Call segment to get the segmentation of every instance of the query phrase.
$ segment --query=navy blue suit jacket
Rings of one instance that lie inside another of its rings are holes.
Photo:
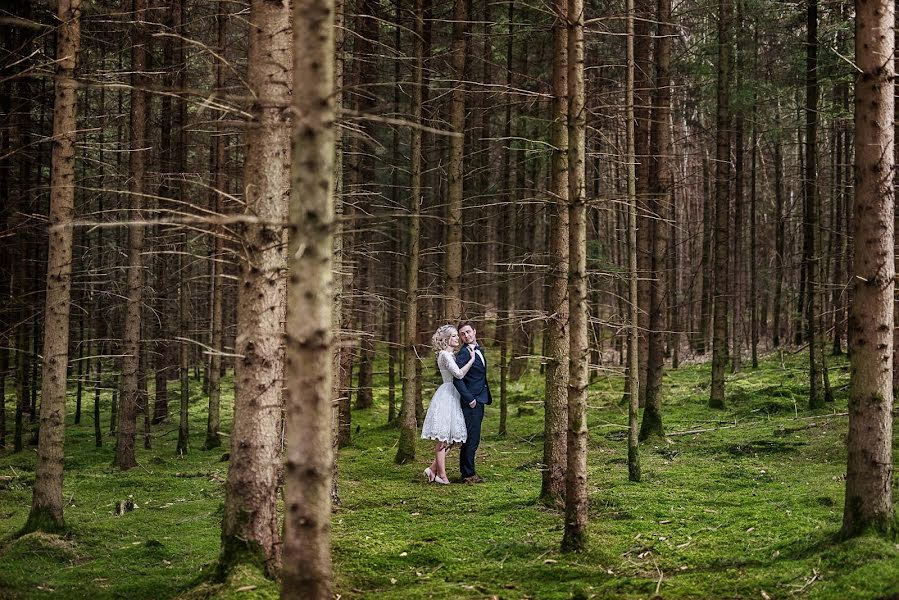
[[[466,376],[461,379],[453,378],[453,384],[460,393],[462,405],[467,406],[474,400],[486,405],[492,403],[492,398],[486,376],[486,364],[482,363],[480,359],[476,357]],[[465,345],[456,356],[456,363],[461,368],[467,364],[471,356],[469,347]],[[478,346],[483,357],[485,351]]]

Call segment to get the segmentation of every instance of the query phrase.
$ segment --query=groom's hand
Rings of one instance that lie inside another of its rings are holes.
[[[470,408],[475,408],[476,404],[476,400],[472,400],[469,404]]]

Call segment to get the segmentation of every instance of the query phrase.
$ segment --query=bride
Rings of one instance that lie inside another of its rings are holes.
[[[429,467],[424,470],[424,474],[428,481],[443,484],[450,484],[445,468],[445,458],[448,450],[453,444],[466,442],[467,436],[466,426],[460,403],[460,396],[453,384],[453,378],[461,379],[467,374],[475,359],[476,353],[472,352],[470,360],[460,369],[457,365],[452,351],[460,346],[459,334],[455,327],[448,325],[441,325],[432,336],[433,348],[437,355],[437,364],[444,382],[436,390],[431,400],[423,425],[421,438],[436,440],[435,458]]]

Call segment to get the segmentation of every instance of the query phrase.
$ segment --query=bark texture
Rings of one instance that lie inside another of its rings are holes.
[[[127,300],[122,338],[122,382],[117,411],[116,450],[114,464],[124,471],[137,465],[135,453],[136,425],[137,410],[140,405],[139,366],[141,338],[141,312],[144,280],[143,268],[144,227],[141,223],[146,162],[147,99],[144,90],[148,53],[147,48],[148,38],[143,24],[146,18],[147,0],[132,0],[133,13],[131,62],[132,76],[130,128],[131,136],[129,195],[131,200],[131,212],[129,216],[132,222],[128,229],[128,243]]]
[[[287,1],[252,0],[250,11],[250,34],[248,80],[256,99],[251,109],[253,120],[248,124],[246,161],[244,167],[245,221],[239,229],[240,274],[237,305],[236,361],[234,417],[222,532],[222,552],[219,569],[226,570],[238,562],[261,563],[272,576],[279,565],[280,536],[277,510],[277,479],[279,470],[283,364],[282,341],[285,299],[281,272],[285,265],[282,230],[286,220],[290,188],[290,96],[292,64],[291,10]],[[309,370],[321,375],[328,370],[310,365]],[[319,451],[330,456],[330,446]]]
[[[334,0],[294,0],[294,79],[305,83],[303,93],[293,96],[295,125],[293,130],[290,221],[289,281],[288,288],[286,396],[287,444],[285,487],[284,565],[282,572],[282,599],[329,600],[332,596],[330,549],[332,446],[332,279],[334,170],[336,115],[334,97]]]
[[[420,214],[422,194],[422,130],[414,126],[411,132],[411,155],[408,242],[407,248],[405,316],[403,346],[403,397],[402,401],[399,445],[395,459],[399,464],[414,461],[416,453],[417,420],[416,415],[416,365],[418,361],[415,346],[417,331],[420,243]],[[424,0],[416,0],[414,18],[414,63],[411,110],[413,123],[420,125],[422,121],[422,93],[424,49]]]
[[[729,269],[729,212],[730,196],[729,189],[731,168],[730,153],[730,120],[731,36],[732,0],[721,0],[718,10],[718,39],[717,116],[715,182],[715,253],[714,261],[715,273],[712,375],[709,406],[713,408],[723,408],[725,399],[725,369],[728,356],[727,335],[729,307],[728,289]]]
[[[887,530],[895,527],[892,499],[892,355],[894,283],[894,105],[894,3],[886,0],[869,1],[857,0],[856,5],[856,63],[860,69],[855,88],[855,155],[854,260],[853,264],[854,298],[850,308],[849,324],[850,368],[848,452],[845,499],[842,532],[845,536],[857,535],[869,529]]]
[[[74,205],[75,195],[76,87],[75,72],[80,44],[81,0],[60,0],[57,9],[58,17],[53,136],[50,192],[48,262],[45,315],[39,440],[31,509],[23,531],[54,531],[64,528],[63,507],[63,456],[68,356],[71,285]]]
[[[568,284],[569,259],[568,176],[568,134],[567,127],[568,105],[567,49],[567,0],[556,0],[554,4],[555,20],[553,27],[553,90],[552,154],[551,175],[552,213],[549,254],[548,320],[546,325],[547,359],[544,399],[544,444],[541,500],[549,506],[563,506],[565,493],[567,405],[567,388],[569,376],[569,307]]]
[[[569,0],[568,7],[569,22],[567,56],[569,100],[568,121],[569,213],[570,238],[569,261],[570,341],[570,366],[568,396],[568,417],[566,495],[564,535],[562,545],[563,551],[580,551],[586,548],[588,515],[587,472],[587,394],[589,363],[586,233],[587,225],[585,182],[585,137],[586,123],[584,83],[584,0]]]

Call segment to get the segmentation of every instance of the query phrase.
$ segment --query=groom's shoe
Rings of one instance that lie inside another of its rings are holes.
[[[477,474],[470,476],[463,479],[464,484],[465,483],[473,484],[478,483],[485,483],[485,480],[481,477]]]

